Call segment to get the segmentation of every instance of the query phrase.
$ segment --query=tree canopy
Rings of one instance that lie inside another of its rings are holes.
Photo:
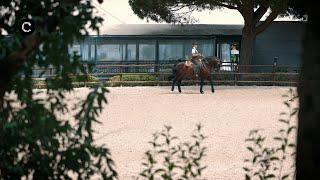
[[[292,15],[296,18],[306,20],[307,12],[307,3],[305,1],[297,0],[290,0],[288,4],[287,15]]]
[[[258,22],[267,11],[269,9],[272,11],[268,17],[270,19],[280,14],[285,14],[288,2],[288,0],[283,0],[279,1],[273,0],[212,0],[129,0],[129,3],[134,11],[138,17],[143,18],[151,19],[157,22],[178,23],[187,23],[191,21],[190,15],[193,11],[212,10],[216,9],[227,8],[237,10],[242,14],[245,20],[249,20],[248,18]],[[252,13],[253,17],[246,16],[246,13]]]
[[[244,25],[242,37],[240,56],[240,63],[245,65],[250,64],[253,58],[253,52],[255,39],[257,35],[261,33],[280,15],[284,16],[288,15],[288,9],[287,9],[289,0],[128,0],[135,14],[139,17],[153,20],[157,22],[178,23],[191,23],[196,21],[191,15],[193,11],[211,10],[225,8],[236,10],[240,12],[244,19]],[[265,21],[260,21],[264,15],[267,15]]]
[[[107,100],[105,96],[108,90],[101,86],[95,87],[83,101],[75,102],[74,108],[67,104],[66,94],[73,90],[72,81],[72,75],[79,73],[86,73],[84,66],[80,63],[78,54],[68,52],[68,46],[76,41],[80,41],[87,34],[89,29],[98,30],[98,25],[102,22],[102,18],[93,15],[93,7],[90,0],[57,0],[23,1],[1,0],[0,5],[0,113],[0,179],[68,179],[72,178],[83,179],[89,179],[96,176],[102,179],[114,179],[117,175],[110,154],[109,149],[102,145],[94,145],[92,124],[98,122],[97,118]],[[56,76],[46,79],[46,90],[41,93],[45,96],[38,96],[40,90],[33,90],[32,68],[36,66],[44,69],[39,76],[47,71],[51,65],[56,71]],[[35,32],[30,35],[21,35],[18,25],[22,19],[31,18],[35,23]]]

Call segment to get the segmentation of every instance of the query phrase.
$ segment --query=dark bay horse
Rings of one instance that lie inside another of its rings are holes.
[[[222,62],[222,61],[215,57],[205,57],[207,58],[199,57],[202,58],[201,62],[199,75],[200,81],[200,93],[204,94],[203,90],[203,86],[204,80],[208,80],[210,82],[211,86],[212,93],[214,93],[214,87],[213,82],[211,76],[212,68],[216,68],[219,72]],[[180,62],[178,62],[174,65],[173,70],[173,75],[170,77],[173,77],[172,82],[172,87],[171,91],[174,91],[175,84],[177,83],[179,92],[181,93],[181,83],[184,78],[190,78],[196,81],[196,77],[192,66],[188,66],[185,64],[185,60],[182,61],[182,63],[180,59]]]

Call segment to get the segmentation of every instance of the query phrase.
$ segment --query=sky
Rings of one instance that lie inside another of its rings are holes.
[[[104,22],[102,26],[101,25],[101,30],[107,30],[108,25],[117,24],[124,24],[122,23],[131,24],[148,24],[146,20],[139,19],[133,12],[127,0],[104,0],[103,4],[98,4],[96,0],[95,3],[97,16],[98,15],[104,18]],[[200,24],[243,24],[244,22],[242,17],[240,13],[236,10],[232,10],[226,8],[212,11],[208,10],[200,12],[193,12],[193,17],[197,18]],[[281,20],[285,21],[288,20],[294,20],[290,17],[285,18],[277,18],[276,21]],[[149,24],[153,24],[157,22],[149,21]],[[265,16],[261,19],[264,20]]]

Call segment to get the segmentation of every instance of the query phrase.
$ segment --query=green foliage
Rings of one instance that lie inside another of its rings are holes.
[[[298,112],[298,108],[293,108],[292,103],[298,96],[294,94],[292,89],[289,90],[289,95],[283,95],[283,97],[290,98],[284,102],[290,113],[283,112],[280,114],[288,117],[279,119],[279,122],[284,126],[278,131],[278,135],[272,138],[279,145],[276,147],[268,147],[264,145],[266,137],[261,134],[261,130],[252,130],[249,134],[249,138],[245,141],[251,144],[247,148],[251,155],[251,159],[245,159],[246,166],[243,168],[246,173],[245,176],[246,179],[250,179],[257,178],[262,180],[267,179],[273,179],[275,178],[280,180],[287,179],[290,177],[294,177],[294,173],[283,172],[284,165],[289,156],[294,160],[296,147],[295,142],[290,142],[290,137],[295,133],[296,127],[292,121],[294,121],[293,118]],[[295,166],[291,166],[292,168]]]
[[[75,75],[71,76],[71,81],[74,82],[99,82],[99,79],[96,77],[92,75],[85,74],[83,75]]]
[[[269,1],[263,0],[245,0],[241,1],[237,0],[129,0],[129,3],[132,9],[137,16],[142,19],[144,18],[153,20],[157,22],[178,23],[185,23],[196,22],[197,20],[191,17],[192,12],[196,11],[211,10],[223,8],[235,9],[239,11],[244,12],[244,9],[250,9],[254,10],[254,8],[262,7],[266,8],[265,13],[268,8],[272,9],[272,11],[282,12],[286,11],[288,0],[284,0],[280,1],[274,0]],[[254,17],[262,18],[258,14]],[[243,15],[246,13],[241,13]],[[288,15],[287,13],[283,15]]]
[[[73,80],[85,80],[81,77],[70,76],[70,74],[84,73],[87,80],[92,79],[86,75],[85,67],[81,63],[77,55],[68,53],[68,46],[75,41],[80,41],[87,34],[89,29],[98,31],[98,26],[102,21],[101,17],[93,17],[93,7],[90,0],[76,1],[72,0],[64,1],[53,0],[31,1],[17,1],[5,0],[0,2],[0,27],[11,36],[7,37],[0,35],[0,65],[1,69],[0,76],[0,92],[7,92],[0,95],[0,179],[90,179],[94,177],[101,179],[115,179],[117,175],[109,150],[103,145],[95,145],[93,141],[93,134],[92,125],[99,122],[97,118],[107,100],[105,96],[108,91],[101,85],[95,86],[84,101],[67,104],[66,97],[67,93],[73,90]],[[44,74],[51,66],[58,71],[56,73],[59,78],[52,78],[45,81],[46,91],[33,91],[32,69],[35,65],[43,70]],[[17,26],[20,20],[27,16],[35,21],[36,31],[31,36],[21,36]]]
[[[202,160],[206,153],[207,148],[202,145],[203,140],[206,138],[201,132],[202,126],[198,124],[191,137],[193,141],[191,142],[182,142],[178,143],[179,138],[171,135],[171,131],[172,127],[167,126],[160,132],[154,133],[152,141],[148,142],[152,145],[152,149],[145,152],[144,160],[146,160],[142,163],[143,169],[139,175],[136,179],[150,179],[148,180],[157,179],[171,180],[176,179],[186,180],[195,179],[201,179],[203,171],[206,167],[202,165]]]
[[[149,82],[147,81],[156,81],[157,79],[158,78],[154,75],[150,75],[146,74],[147,75],[121,75],[123,76],[118,75],[111,77],[108,82],[107,82],[109,86],[129,85],[137,85],[141,86],[146,85],[154,85],[157,83]],[[120,81],[126,81],[129,83],[120,83]],[[138,81],[138,83],[134,83],[133,81]]]
[[[93,85],[99,84],[99,79],[96,77],[92,75],[90,75],[86,74],[88,75],[83,75],[71,76],[71,80],[73,84],[73,87],[79,87],[88,86],[88,85],[95,84]],[[40,79],[33,79],[33,86],[34,88],[41,89],[46,88],[46,80]],[[55,78],[57,78],[56,76]]]
[[[123,75],[122,77],[122,81],[154,81],[156,80],[156,76],[154,75]],[[120,78],[121,77],[117,76],[113,78],[115,78],[115,79],[119,78],[120,80]]]
[[[280,72],[285,73],[289,72],[289,68],[287,67],[277,67],[275,70],[275,72]]]
[[[302,20],[306,20],[305,15],[307,15],[307,3],[304,2],[306,1],[300,0],[290,0],[288,4],[288,9],[287,14],[293,15],[293,16]]]

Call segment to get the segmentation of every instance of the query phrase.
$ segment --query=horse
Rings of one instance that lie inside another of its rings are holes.
[[[211,57],[198,57],[202,59],[201,62],[199,75],[200,81],[200,93],[202,94],[204,93],[203,88],[203,84],[205,79],[209,81],[211,85],[211,90],[213,94],[215,92],[213,82],[211,76],[212,68],[216,68],[219,72],[222,62],[222,61],[216,57],[215,57],[209,56]],[[184,61],[180,60],[174,64],[172,75],[171,77],[172,79],[172,86],[171,91],[174,91],[174,88],[177,81],[178,89],[179,93],[181,93],[181,83],[184,78],[191,78],[196,81],[196,77],[192,66],[187,66],[185,63],[185,59]]]

